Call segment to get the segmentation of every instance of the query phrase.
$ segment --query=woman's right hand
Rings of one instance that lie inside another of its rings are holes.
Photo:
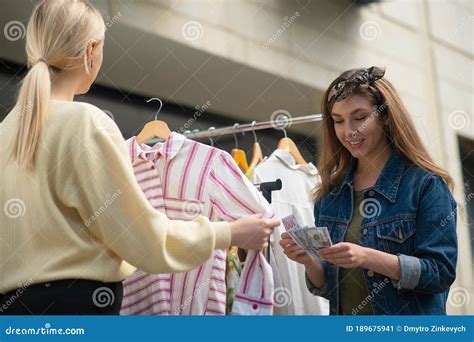
[[[261,250],[267,247],[269,236],[273,231],[274,228],[280,226],[280,221],[276,219],[266,219],[262,218],[262,215],[252,215],[250,216],[243,217],[235,221],[230,223],[231,233],[231,245],[240,247],[249,250]]]
[[[325,271],[321,263],[316,259],[311,258],[306,251],[298,246],[287,232],[284,232],[281,236],[280,244],[283,249],[286,256],[290,259],[304,265],[306,274],[311,283],[317,288],[322,288],[327,281],[326,278]]]
[[[305,250],[298,246],[287,232],[283,232],[281,236],[280,245],[283,249],[286,256],[290,259],[306,266],[310,266],[314,261],[307,253]]]

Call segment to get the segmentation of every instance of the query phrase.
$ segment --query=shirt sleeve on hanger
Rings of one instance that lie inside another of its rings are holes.
[[[226,152],[222,151],[215,163],[210,173],[211,185],[212,203],[222,219],[236,219],[243,216],[255,214],[262,214],[267,218],[272,218],[276,216],[270,205],[255,187],[240,170],[230,155]],[[273,311],[273,293],[274,289],[272,269],[261,251],[250,250],[247,254],[246,262],[236,288],[232,314],[237,315],[271,315]]]

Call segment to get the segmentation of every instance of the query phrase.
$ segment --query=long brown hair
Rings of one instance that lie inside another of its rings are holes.
[[[51,89],[51,79],[54,74],[66,70],[70,70],[85,65],[88,72],[85,52],[92,40],[103,38],[105,31],[105,23],[99,11],[94,8],[87,0],[43,0],[36,6],[28,23],[26,38],[26,48],[29,70],[22,82],[16,105],[19,112],[19,119],[16,134],[12,144],[11,159],[16,162],[22,167],[29,170],[33,169],[35,164],[36,147],[40,138],[47,115]]]
[[[450,191],[453,192],[454,182],[449,173],[434,162],[424,145],[416,129],[411,116],[394,87],[385,77],[373,82],[383,100],[379,102],[372,92],[366,88],[355,90],[350,96],[357,94],[369,100],[375,108],[381,109],[379,114],[385,118],[385,124],[390,128],[384,132],[393,150],[403,156],[411,163],[441,177],[447,185]],[[333,81],[323,95],[321,102],[321,109],[323,116],[322,130],[323,134],[323,146],[318,165],[319,172],[321,177],[321,183],[314,189],[313,193],[315,200],[319,200],[327,193],[339,185],[348,170],[352,158],[350,153],[342,144],[336,136],[333,119],[331,115],[334,99],[328,100],[328,96],[331,89],[354,70],[348,70]]]

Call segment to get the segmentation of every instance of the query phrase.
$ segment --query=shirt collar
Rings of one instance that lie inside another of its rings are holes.
[[[395,201],[398,190],[405,166],[407,162],[403,157],[393,150],[388,160],[385,164],[375,184],[371,189],[376,191],[388,199],[390,202],[395,203]],[[340,187],[335,190],[334,194],[338,194],[345,186],[353,187],[353,177],[357,164],[357,160],[352,157],[349,170],[346,174]]]
[[[166,161],[172,160],[178,153],[182,147],[187,138],[184,136],[175,132],[171,132],[168,138],[165,142],[159,142],[151,147],[145,144],[138,144],[135,136],[131,138],[130,148],[131,148],[130,154],[131,152],[132,161],[139,157],[145,160],[150,159],[146,157],[146,152],[153,149],[158,151],[154,155],[155,158],[164,157]]]
[[[299,170],[311,175],[317,175],[318,171],[316,167],[312,163],[302,164],[297,164],[294,158],[291,154],[291,153],[285,150],[281,149],[276,149],[271,155],[275,157],[288,167],[294,170]]]

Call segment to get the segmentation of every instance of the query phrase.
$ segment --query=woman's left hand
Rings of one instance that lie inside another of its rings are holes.
[[[323,258],[329,262],[337,266],[345,268],[354,268],[363,266],[366,260],[366,248],[356,244],[345,242],[341,242],[332,246],[324,248],[319,250],[318,254]]]

